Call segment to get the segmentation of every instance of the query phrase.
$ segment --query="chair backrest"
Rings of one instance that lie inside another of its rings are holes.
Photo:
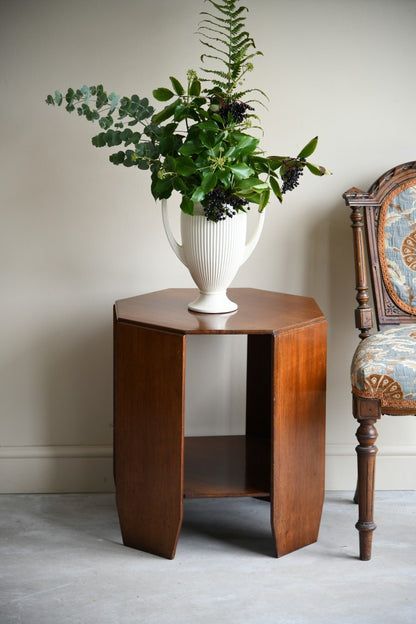
[[[398,166],[381,175],[367,192],[352,188],[342,195],[350,208],[353,232],[357,297],[356,322],[361,338],[367,338],[373,325],[373,316],[369,301],[365,247],[367,247],[372,289],[378,329],[403,323],[416,323],[416,160]]]

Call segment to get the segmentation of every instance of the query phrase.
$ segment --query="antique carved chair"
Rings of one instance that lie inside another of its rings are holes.
[[[353,399],[353,413],[359,424],[357,434],[358,485],[355,499],[359,506],[359,519],[356,525],[360,536],[360,560],[371,559],[372,533],[376,527],[373,520],[375,464],[377,450],[375,443],[377,436],[375,424],[382,414],[397,415],[416,415],[416,160],[393,168],[380,177],[366,193],[354,187],[342,195],[351,209],[358,308],[355,312],[356,325],[360,332],[361,343],[357,347],[351,366],[351,376]],[[373,316],[367,284],[367,257],[369,264],[377,330],[370,334],[373,325]]]

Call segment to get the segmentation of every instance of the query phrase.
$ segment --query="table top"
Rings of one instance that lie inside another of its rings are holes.
[[[323,313],[312,298],[249,288],[230,288],[227,293],[230,299],[238,304],[238,310],[232,313],[218,314],[198,313],[188,310],[187,306],[197,295],[197,289],[168,289],[119,300],[114,305],[116,321],[129,323],[145,327],[185,334],[274,334],[325,320]]]

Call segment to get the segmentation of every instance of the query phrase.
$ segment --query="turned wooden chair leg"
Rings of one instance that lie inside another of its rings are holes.
[[[359,499],[358,494],[358,479],[357,477],[357,482],[355,491],[353,499],[353,502],[356,504],[358,504]]]
[[[356,448],[357,453],[358,473],[358,482],[357,486],[358,494],[359,518],[356,527],[359,531],[360,547],[360,559],[366,561],[371,560],[372,536],[376,526],[373,520],[374,510],[375,468],[377,448],[374,444],[377,438],[377,431],[374,425],[376,419],[367,419],[365,420],[359,420],[359,426],[356,434],[359,444]]]

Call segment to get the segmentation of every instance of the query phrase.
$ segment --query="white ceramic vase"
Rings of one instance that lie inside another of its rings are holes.
[[[190,310],[203,313],[226,313],[235,311],[239,306],[227,297],[227,289],[236,275],[240,266],[248,259],[255,247],[260,237],[264,222],[264,212],[259,213],[257,225],[249,241],[246,243],[247,231],[247,216],[245,212],[239,212],[234,216],[218,222],[207,221],[200,204],[195,204],[194,215],[181,213],[181,245],[177,242],[171,230],[168,216],[167,201],[162,199],[162,217],[165,230],[168,240],[175,254],[188,269],[199,290],[199,296],[187,306]]]

